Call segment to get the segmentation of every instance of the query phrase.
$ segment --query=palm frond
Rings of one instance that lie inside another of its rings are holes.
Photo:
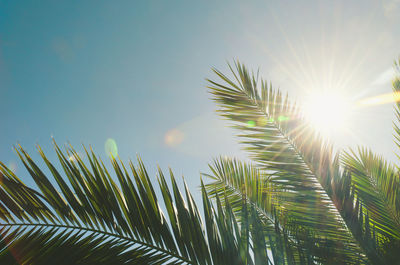
[[[370,221],[373,222],[377,230],[384,235],[400,239],[400,181],[396,169],[391,165],[386,162],[383,158],[373,154],[370,150],[363,148],[358,148],[358,155],[353,149],[343,155],[344,165],[349,169],[352,175],[352,186],[356,194],[368,211],[370,215]]]
[[[360,217],[357,218],[364,223],[361,232],[363,234],[364,241],[373,240],[375,244],[371,249],[378,256],[382,256],[381,259],[385,259],[385,251],[383,246],[389,243],[396,245],[400,245],[400,182],[397,170],[380,156],[375,155],[369,150],[365,148],[359,148],[357,154],[353,149],[343,155],[343,161],[344,165],[351,175],[351,187],[353,195],[354,205],[357,205]],[[368,228],[372,226],[373,230]]]
[[[77,231],[67,228],[58,228],[45,225],[37,225],[32,227],[15,224],[18,228],[8,227],[3,227],[1,231],[2,238],[0,244],[0,260],[1,264],[87,264],[163,264],[168,260],[169,256],[163,253],[158,253],[155,251],[149,251],[140,246],[134,246],[134,244],[124,240],[112,238],[105,235],[100,236],[93,232]]]
[[[282,212],[276,209],[279,205],[273,202],[277,195],[274,191],[268,175],[252,165],[245,163],[235,159],[225,158],[214,159],[213,165],[210,165],[211,174],[203,174],[214,181],[205,186],[209,195],[213,197],[221,196],[225,196],[227,204],[228,202],[234,211],[239,212],[243,210],[243,204],[248,205],[254,209],[254,214],[258,215],[261,222],[253,225],[257,227],[257,231],[263,230],[266,237],[262,239],[257,235],[258,240],[262,241],[267,245],[271,252],[275,264],[306,264],[314,261],[312,255],[306,250],[300,248],[299,242],[294,242],[286,232],[284,228],[280,225],[283,215],[279,216]],[[306,258],[309,261],[305,262]]]
[[[225,196],[235,211],[241,211],[243,197],[245,196],[247,204],[252,206],[258,215],[265,233],[268,237],[265,242],[274,254],[273,257],[279,259],[278,264],[299,264],[320,263],[324,264],[351,263],[346,253],[342,253],[343,243],[330,240],[329,238],[321,237],[313,231],[305,229],[301,225],[297,225],[296,220],[290,220],[289,209],[285,209],[280,203],[280,198],[279,194],[274,187],[274,183],[270,181],[272,176],[252,165],[235,159],[225,158],[215,159],[210,168],[211,174],[202,174],[213,180],[213,181],[205,186],[210,196]],[[363,260],[362,256],[358,256],[358,261]]]
[[[0,164],[0,220],[1,234],[5,240],[1,246],[0,258],[9,259],[12,251],[20,249],[23,260],[34,260],[38,250],[42,249],[42,254],[34,264],[41,264],[55,253],[66,254],[68,248],[79,248],[81,255],[89,255],[95,243],[101,249],[110,248],[109,254],[114,256],[108,259],[93,252],[94,262],[103,259],[101,264],[113,263],[117,259],[123,264],[254,264],[253,259],[254,252],[252,240],[248,240],[252,227],[248,224],[237,225],[235,214],[228,208],[224,208],[217,202],[217,212],[208,197],[204,187],[203,196],[205,227],[189,190],[185,189],[185,199],[179,189],[172,172],[170,174],[172,191],[161,170],[157,171],[161,196],[157,195],[142,161],[139,158],[137,167],[130,161],[128,170],[122,162],[112,159],[113,171],[118,181],[115,181],[103,163],[96,156],[92,150],[86,152],[88,164],[70,146],[65,154],[55,143],[55,148],[63,173],[48,159],[39,146],[39,152],[51,173],[48,177],[20,146],[16,151],[36,184],[37,189],[28,186],[3,164]],[[266,257],[267,249],[258,247],[256,255]],[[251,220],[252,216],[248,210],[240,213],[254,223],[259,219]],[[163,212],[159,203],[160,196],[167,210],[167,217]],[[268,258],[262,262],[257,264],[268,264]],[[53,243],[60,247],[52,247]],[[27,244],[25,248],[19,248]]]
[[[396,144],[399,149],[400,147],[400,101],[398,100],[397,99],[394,109],[396,120],[393,124],[394,130],[394,139]],[[393,92],[395,97],[397,98],[400,94],[400,58],[399,61],[394,63],[394,68],[397,74],[395,78],[392,83]],[[400,157],[399,154],[396,156]]]
[[[201,174],[214,181],[205,186],[209,195],[212,196],[226,196],[232,207],[236,210],[241,210],[243,194],[247,200],[260,209],[258,211],[264,215],[264,219],[269,223],[274,223],[275,216],[271,215],[279,205],[274,201],[278,195],[275,191],[269,175],[263,171],[250,164],[238,160],[225,157],[221,157],[218,159],[214,159],[213,163],[209,165],[210,174],[206,173]]]
[[[331,145],[325,141],[305,122],[299,109],[296,105],[290,103],[287,96],[284,98],[279,90],[275,90],[263,80],[259,81],[255,76],[250,74],[243,64],[236,63],[236,72],[231,68],[236,83],[217,70],[213,70],[224,83],[223,84],[209,80],[212,97],[220,105],[219,113],[233,122],[233,127],[240,131],[241,142],[245,144],[245,149],[249,151],[251,157],[261,169],[265,170],[271,175],[270,179],[274,186],[275,192],[279,194],[280,206],[286,209],[287,219],[295,222],[296,226],[300,225],[308,231],[312,231],[321,238],[326,238],[333,242],[344,243],[336,249],[342,254],[346,253],[346,259],[358,262],[361,250],[349,231],[331,199],[332,193],[331,183],[334,176],[335,168],[339,165],[334,163],[333,151]]]

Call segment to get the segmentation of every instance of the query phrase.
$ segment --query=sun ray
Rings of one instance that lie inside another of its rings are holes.
[[[301,126],[299,126],[289,133],[289,135],[303,135],[303,132],[307,129],[306,126],[305,127],[303,123]],[[273,160],[279,156],[284,150],[284,147],[282,147],[273,158]],[[298,132],[301,131],[301,133]],[[274,146],[274,145],[275,144],[271,145]],[[294,139],[296,139],[295,137]]]
[[[377,96],[365,98],[360,100],[356,103],[358,107],[362,107],[378,105],[394,103],[395,102],[400,102],[400,93],[385,93],[387,94],[382,94]]]

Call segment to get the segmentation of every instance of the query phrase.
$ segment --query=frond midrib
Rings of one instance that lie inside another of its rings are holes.
[[[106,231],[94,229],[93,228],[77,226],[64,224],[48,223],[50,224],[38,223],[25,223],[0,223],[0,227],[7,227],[20,226],[20,227],[27,226],[25,227],[31,226],[36,227],[57,228],[61,228],[91,232],[98,234],[123,240],[132,243],[141,245],[145,247],[151,248],[155,250],[163,253],[187,263],[188,264],[194,265],[198,264],[190,260],[175,253],[154,245],[129,237],[118,234],[116,234]]]

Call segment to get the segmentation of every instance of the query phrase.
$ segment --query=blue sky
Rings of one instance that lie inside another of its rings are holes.
[[[50,144],[52,135],[60,145],[68,141],[81,152],[80,144],[92,145],[102,158],[106,159],[104,144],[109,137],[117,142],[119,155],[125,160],[140,154],[148,167],[153,168],[158,162],[164,170],[170,165],[178,175],[184,174],[191,187],[199,185],[199,172],[207,171],[207,162],[220,154],[245,158],[227,124],[214,114],[215,106],[207,92],[205,78],[212,78],[211,66],[227,72],[226,61],[238,59],[254,69],[260,68],[260,74],[299,102],[308,93],[323,86],[342,90],[351,98],[356,100],[390,92],[390,69],[394,61],[400,54],[400,15],[400,0],[372,1],[5,1],[0,0],[0,160],[14,167],[23,180],[26,174],[11,147],[19,142],[37,159],[34,144],[40,144],[51,158],[56,158]],[[351,115],[349,130],[352,134],[337,132],[335,138],[339,147],[361,144],[369,146],[394,161],[394,146],[392,140],[392,106],[388,104],[365,108]]]

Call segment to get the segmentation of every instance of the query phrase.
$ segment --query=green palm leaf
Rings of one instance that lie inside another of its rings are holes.
[[[22,225],[15,229],[9,228],[3,228],[1,232],[2,236],[2,240],[0,243],[1,255],[0,259],[3,264],[14,264],[18,265],[23,264],[111,264],[162,264],[168,260],[168,255],[149,251],[141,247],[120,239],[113,239],[108,236],[100,236],[95,233],[86,233],[82,231],[75,231],[72,229],[51,227],[44,225],[32,227]]]
[[[258,228],[263,230],[267,238],[263,239],[273,254],[275,264],[307,264],[317,262],[316,254],[313,247],[307,246],[307,249],[299,236],[297,238],[294,233],[301,233],[296,229],[299,227],[292,227],[290,233],[280,224],[289,221],[285,215],[285,211],[280,207],[278,199],[279,195],[275,190],[271,181],[271,176],[259,169],[249,164],[244,163],[235,159],[223,158],[216,159],[210,167],[212,174],[203,174],[214,181],[206,185],[207,190],[209,195],[215,197],[224,195],[234,210],[238,212],[242,210],[244,195],[248,205],[251,205],[261,221]]]
[[[352,182],[354,191],[368,211],[370,215],[370,220],[375,226],[378,231],[384,235],[400,239],[400,207],[399,203],[400,187],[400,181],[397,173],[394,167],[382,159],[384,158],[374,155],[370,150],[359,148],[358,155],[352,150],[344,154],[343,158],[344,164],[351,172],[352,176]]]
[[[293,221],[295,226],[301,226],[307,231],[312,231],[315,244],[320,240],[326,239],[332,243],[332,247],[339,257],[349,263],[358,263],[362,254],[361,249],[348,230],[343,219],[332,201],[332,190],[331,183],[338,164],[334,163],[332,147],[310,128],[303,118],[299,109],[288,101],[287,97],[283,98],[281,92],[274,89],[261,79],[260,86],[257,78],[249,73],[243,65],[236,63],[236,72],[231,68],[236,83],[217,70],[213,70],[224,83],[220,83],[209,80],[210,84],[211,94],[220,107],[218,111],[221,115],[234,122],[233,126],[240,131],[240,136],[252,159],[257,162],[257,166],[269,173],[275,191],[279,196],[279,204],[289,221]],[[237,192],[244,192],[238,188]]]
[[[339,242],[333,242],[327,238],[321,237],[311,230],[306,230],[294,220],[290,220],[291,217],[288,209],[283,208],[280,203],[281,199],[274,186],[271,175],[249,164],[244,163],[235,159],[223,158],[214,161],[210,166],[211,174],[202,174],[214,180],[205,186],[210,196],[220,196],[224,194],[232,206],[235,211],[240,211],[242,206],[241,199],[245,195],[248,204],[253,206],[259,217],[262,222],[262,226],[268,238],[265,243],[270,247],[274,257],[282,257],[277,264],[300,264],[319,263],[328,264],[349,263],[353,262],[348,257],[338,255],[334,250],[342,244]],[[337,183],[335,193],[337,192],[342,195],[341,188]],[[360,262],[365,259],[360,255],[355,263]],[[344,198],[344,205],[351,199]],[[338,196],[334,198],[339,203],[340,198]]]
[[[49,264],[53,255],[68,256],[70,249],[77,249],[76,256],[72,256],[65,261],[74,264],[83,257],[98,264],[269,264],[266,247],[252,242],[250,234],[253,228],[248,223],[259,223],[258,216],[251,215],[251,210],[241,211],[242,218],[248,218],[252,222],[237,224],[235,213],[217,202],[217,212],[209,201],[206,191],[202,189],[203,196],[205,227],[189,190],[185,189],[185,200],[179,189],[172,172],[170,174],[172,190],[168,185],[163,174],[159,169],[158,180],[167,215],[162,212],[159,199],[146,170],[140,158],[136,167],[130,161],[128,170],[123,163],[113,159],[112,163],[117,182],[92,151],[86,151],[88,163],[84,163],[81,157],[70,147],[64,154],[55,143],[55,149],[66,178],[57,169],[47,158],[39,146],[38,150],[51,173],[50,179],[20,146],[16,151],[39,189],[28,187],[10,170],[4,164],[0,164],[0,176],[2,180],[0,184],[0,212],[2,241],[0,258],[8,262],[13,252],[20,253],[19,258],[29,264]],[[262,256],[266,260],[253,262],[255,245],[258,257]],[[101,254],[104,249],[110,249],[107,256]]]
[[[399,203],[400,187],[400,182],[397,171],[393,166],[386,162],[383,158],[373,154],[370,150],[363,148],[359,148],[357,154],[353,149],[343,155],[343,162],[346,168],[351,173],[351,187],[355,204],[358,205],[360,218],[358,217],[359,221],[364,222],[361,233],[363,234],[363,244],[368,244],[374,246],[369,249],[370,252],[375,252],[375,256],[381,256],[381,264],[383,264],[386,256],[396,256],[399,254],[393,253],[387,255],[385,248],[389,244],[396,245],[400,245],[400,207]],[[391,263],[385,262],[386,265]]]
[[[400,148],[400,121],[400,101],[398,100],[397,99],[394,109],[396,120],[393,125],[394,127],[394,136],[396,145]],[[398,98],[400,91],[400,58],[399,61],[394,63],[394,68],[397,74],[397,75],[393,81],[392,84],[393,91],[396,97],[397,96]]]

